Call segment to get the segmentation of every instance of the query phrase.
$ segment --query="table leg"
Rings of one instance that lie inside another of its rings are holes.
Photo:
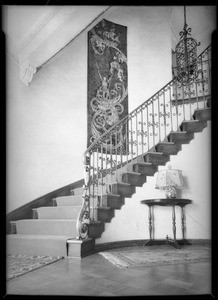
[[[176,240],[176,220],[175,211],[175,207],[173,204],[172,209],[172,213],[173,227],[173,237],[175,243]]]
[[[185,239],[185,217],[184,208],[182,205],[181,210],[181,215],[182,229],[182,235],[184,241]]]
[[[173,228],[173,240],[167,240],[167,244],[168,243],[172,245],[176,248],[180,248],[178,242],[176,240],[176,220],[175,209],[175,205],[173,205],[172,208],[172,212]]]
[[[149,205],[148,219],[149,221],[149,240],[143,245],[145,246],[149,246],[153,245],[152,234],[152,214],[151,205]]]
[[[149,222],[149,235],[151,241],[152,239],[152,217],[151,206],[149,206],[149,216],[148,214]]]

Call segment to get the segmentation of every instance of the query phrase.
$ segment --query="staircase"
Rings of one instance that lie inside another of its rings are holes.
[[[7,254],[39,255],[59,256],[66,257],[72,255],[78,257],[83,257],[84,246],[81,248],[81,242],[76,240],[77,232],[76,227],[77,217],[82,205],[82,199],[83,188],[78,188],[70,192],[73,194],[69,196],[62,196],[52,199],[52,206],[41,207],[32,209],[33,219],[28,219],[13,221],[11,221],[11,234],[7,235]],[[87,239],[85,243],[85,251],[89,251],[90,245],[93,249],[93,239]],[[72,241],[74,241],[74,246],[72,246]]]
[[[158,166],[164,166],[169,160],[171,155],[175,155],[182,150],[182,144],[188,144],[194,137],[194,133],[201,132],[207,125],[207,121],[211,119],[210,92],[206,93],[208,82],[200,81],[200,89],[198,81],[194,86],[188,86],[189,94],[185,93],[183,86],[178,87],[177,82],[172,81],[133,112],[121,123],[122,127],[117,125],[118,131],[109,130],[87,150],[84,156],[86,173],[85,190],[81,188],[73,190],[72,195],[53,198],[53,206],[33,208],[33,219],[11,221],[11,234],[7,235],[7,254],[45,255],[69,257],[82,257],[95,251],[95,239],[100,237],[104,229],[104,224],[111,221],[114,216],[114,211],[121,208],[125,203],[125,198],[131,198],[136,191],[136,187],[141,187],[146,181],[147,176],[153,176],[158,170]],[[119,134],[121,137],[123,128],[126,128],[129,133],[125,146],[116,144]],[[179,89],[183,99],[177,103],[178,99]],[[190,90],[195,88],[195,97],[191,96]],[[172,99],[173,92],[176,97]],[[203,90],[203,95],[198,94]],[[114,142],[110,144],[112,137]]]

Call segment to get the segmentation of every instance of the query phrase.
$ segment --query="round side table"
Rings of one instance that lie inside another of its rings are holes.
[[[168,244],[170,244],[177,248],[180,248],[179,245],[191,245],[191,244],[185,237],[185,228],[186,230],[185,221],[185,212],[184,208],[187,204],[191,204],[193,200],[185,199],[181,199],[161,198],[159,199],[155,199],[142,200],[141,202],[142,204],[146,204],[149,208],[149,213],[148,217],[149,221],[149,239],[146,245],[163,244],[163,243]],[[152,237],[152,233],[154,226],[154,220],[152,212],[152,210],[155,205],[160,206],[171,206],[172,208],[172,221],[173,227],[172,225],[173,235],[173,240],[172,240],[167,237],[165,241],[155,240]],[[182,236],[182,240],[176,240],[176,222],[175,207],[176,205],[181,207],[181,216]]]

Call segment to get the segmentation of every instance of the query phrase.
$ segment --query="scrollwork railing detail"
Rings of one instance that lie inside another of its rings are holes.
[[[85,239],[88,235],[88,227],[90,223],[90,218],[89,201],[89,196],[85,194],[83,197],[83,203],[77,219],[77,239]]]
[[[159,142],[166,140],[171,131],[178,131],[180,126],[183,121],[192,119],[195,109],[204,108],[208,105],[208,99],[212,96],[210,95],[211,81],[211,45],[198,57],[196,64],[196,72],[197,76],[190,82],[183,84],[175,77],[160,90],[121,120],[114,125],[95,140],[84,153],[85,186],[84,187],[83,204],[77,219],[77,239],[85,239],[88,235],[90,220],[94,221],[98,221],[98,207],[102,206],[103,196],[112,193],[112,188],[115,183],[122,179],[122,168],[132,171],[132,165],[143,155],[149,151],[153,150]],[[125,130],[125,136],[122,134]]]

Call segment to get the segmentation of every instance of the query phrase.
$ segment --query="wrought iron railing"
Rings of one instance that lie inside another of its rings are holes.
[[[78,239],[82,239],[88,236],[88,231],[89,223],[98,220],[98,209],[102,204],[103,195],[112,193],[112,184],[122,181],[123,170],[131,172],[133,163],[142,159],[143,155],[150,151],[155,151],[155,147],[158,143],[166,140],[171,131],[180,131],[180,125],[184,121],[193,119],[193,114],[195,109],[207,107],[211,92],[211,45],[200,54],[194,67],[191,71],[196,73],[196,76],[190,76],[191,81],[184,85],[179,76],[176,76],[160,90],[112,127],[90,145],[84,154],[84,162],[85,182],[82,208],[78,216],[77,225]]]

